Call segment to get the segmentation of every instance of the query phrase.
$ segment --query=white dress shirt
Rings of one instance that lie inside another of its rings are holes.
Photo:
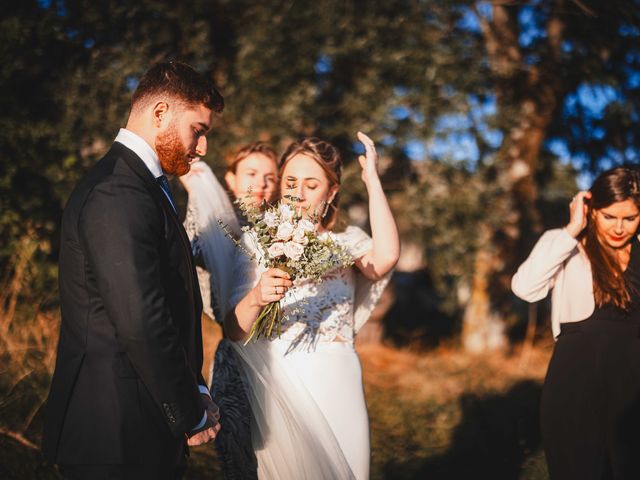
[[[120,143],[134,152],[144,163],[155,179],[164,175],[157,153],[143,138],[127,129],[121,127],[114,141]],[[210,396],[208,388],[203,385],[199,385],[199,389],[200,393]],[[193,429],[201,428],[206,422],[207,416],[205,411],[202,420]],[[168,193],[162,187],[161,189],[175,210],[175,206]]]
[[[156,179],[164,174],[156,151],[140,136],[122,127],[114,141],[120,143],[134,152],[144,163],[153,176]],[[175,206],[168,192],[161,188],[167,198],[174,209],[174,211],[177,211]]]

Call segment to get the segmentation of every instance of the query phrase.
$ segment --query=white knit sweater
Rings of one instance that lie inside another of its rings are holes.
[[[559,336],[561,323],[581,321],[589,317],[595,309],[591,265],[581,245],[565,229],[553,229],[544,233],[536,244],[531,253],[512,278],[512,290],[519,297],[528,302],[534,302],[545,298],[552,289],[552,308],[551,317],[553,337]]]

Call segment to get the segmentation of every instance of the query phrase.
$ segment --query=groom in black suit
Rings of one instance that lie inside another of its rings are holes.
[[[176,212],[166,174],[181,176],[189,171],[191,160],[206,153],[206,132],[210,129],[212,112],[222,111],[224,101],[209,79],[181,62],[155,64],[141,79],[133,96],[130,115],[125,129],[121,129],[108,153],[90,170],[73,191],[63,214],[59,274],[62,320],[56,365],[48,401],[42,451],[47,459],[59,465],[66,478],[150,478],[180,478],[185,470],[187,447],[213,440],[219,427],[217,413],[200,372],[202,364],[201,299],[189,242]]]

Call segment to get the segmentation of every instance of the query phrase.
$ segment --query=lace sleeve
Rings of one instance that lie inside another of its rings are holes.
[[[203,311],[206,315],[212,319],[216,318],[214,313],[212,300],[211,295],[211,277],[208,271],[200,266],[196,266],[196,271],[201,294],[202,301],[203,307]]]
[[[352,258],[355,260],[360,258],[370,251],[373,246],[372,238],[364,232],[361,228],[354,226],[348,226],[343,234],[344,241],[343,242],[344,247]]]
[[[356,334],[369,318],[387,285],[391,277],[391,272],[379,280],[373,281],[367,278],[356,268],[357,272],[355,280],[354,311],[354,331]],[[371,250],[373,246],[373,242],[370,236],[366,234],[363,230],[355,226],[349,226],[343,234],[344,242],[344,246],[350,255],[355,259],[359,259]]]
[[[196,257],[201,253],[198,219],[198,212],[194,202],[190,199],[188,202],[185,220],[183,224],[188,237],[191,243],[192,252],[194,257]]]

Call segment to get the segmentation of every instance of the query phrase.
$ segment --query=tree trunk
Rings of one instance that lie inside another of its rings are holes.
[[[480,233],[481,243],[485,246],[477,251],[474,264],[474,273],[472,278],[470,296],[463,317],[462,342],[464,349],[472,353],[480,353],[505,349],[507,344],[504,329],[504,323],[498,312],[493,309],[489,289],[489,282],[492,273],[495,269],[495,262],[496,254],[492,250],[490,241],[491,235],[487,225],[483,225]]]
[[[538,166],[538,157],[557,102],[542,103],[524,100],[520,107],[520,121],[509,132],[497,157],[497,175],[494,180],[498,192],[488,206],[490,218],[481,227],[470,296],[463,317],[462,341],[465,349],[474,353],[499,350],[507,346],[504,318],[511,303],[510,280],[517,267],[517,252],[522,251],[530,238],[540,233],[541,223],[536,205],[538,196],[534,175]]]
[[[498,191],[489,207],[490,219],[482,226],[471,288],[471,295],[463,316],[463,344],[468,351],[479,352],[501,349],[507,345],[504,323],[504,317],[511,303],[510,279],[517,267],[517,253],[525,249],[529,239],[540,233],[541,223],[536,205],[539,196],[534,176],[538,166],[538,157],[550,122],[557,103],[554,96],[548,96],[552,101],[544,102],[527,99],[520,104],[519,121],[509,132],[497,157],[495,182]],[[538,86],[542,90],[552,90],[549,87]]]
[[[518,42],[518,23],[513,9],[508,11],[503,2],[495,2],[491,21],[477,13],[482,28],[486,50],[495,78],[498,107],[508,125],[503,143],[493,164],[488,169],[487,183],[493,183],[497,191],[488,207],[488,215],[480,232],[470,296],[463,317],[462,343],[465,349],[476,353],[503,349],[507,344],[504,318],[511,304],[510,279],[517,267],[517,253],[523,250],[532,236],[540,233],[541,223],[536,205],[538,193],[534,175],[537,170],[539,156],[548,128],[557,107],[561,103],[565,89],[561,76],[557,74],[560,48],[564,26],[558,13],[552,15],[547,26],[549,53],[535,65],[529,65],[524,61]],[[562,0],[557,0],[554,6],[557,13],[562,10]]]

